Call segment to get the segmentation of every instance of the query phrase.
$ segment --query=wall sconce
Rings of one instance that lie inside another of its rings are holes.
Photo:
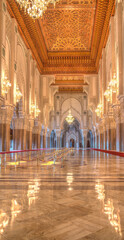
[[[11,84],[7,77],[4,77],[2,80],[2,95],[5,96],[8,92],[11,86]]]
[[[39,109],[37,105],[33,104],[31,104],[31,111],[30,111],[33,115],[34,113],[35,118],[38,117],[38,116],[41,111]]]
[[[35,104],[31,104],[31,108],[30,113],[32,113],[32,115],[35,111]]]
[[[20,100],[22,96],[21,90],[20,92],[18,85],[17,87],[16,85],[16,102],[18,103]]]
[[[41,112],[39,108],[37,106],[36,109],[36,116],[37,118],[40,112]]]
[[[109,84],[109,85],[111,88],[113,93],[116,93],[117,91],[117,80],[116,75],[115,73],[112,79]]]
[[[104,95],[107,101],[110,102],[112,99],[112,90],[110,86],[109,85],[107,89],[104,94]]]
[[[116,75],[115,73],[112,79],[109,84],[109,86],[108,86],[106,91],[105,91],[104,95],[107,101],[110,102],[112,101],[112,93],[116,93],[117,91],[117,80]]]
[[[98,104],[98,105],[95,111],[97,116],[100,117],[100,116],[102,112],[103,107],[102,104]]]

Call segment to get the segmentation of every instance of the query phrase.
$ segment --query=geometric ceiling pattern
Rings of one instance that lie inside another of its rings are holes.
[[[62,1],[58,3],[56,8],[54,9],[49,7],[46,13],[43,18],[42,23],[43,21],[42,29],[43,33],[46,43],[48,51],[90,51],[91,45],[91,41],[93,30],[95,11],[96,0],[92,1],[82,1],[81,4],[77,4],[77,1],[69,1],[65,4],[64,0],[62,3]],[[72,7],[75,2],[76,8]]]
[[[102,50],[105,46],[107,39],[109,31],[109,26],[110,18],[114,12],[115,4],[115,0],[61,0],[56,4],[55,8],[50,4],[47,10],[43,16],[43,19],[39,19],[34,22],[30,17],[21,10],[15,0],[7,0],[7,5],[10,15],[16,19],[18,26],[18,30],[22,37],[27,47],[31,49],[33,57],[34,57],[37,63],[38,68],[41,74],[70,74],[74,75],[87,74],[93,74],[98,72],[99,66],[99,61],[101,57]]]

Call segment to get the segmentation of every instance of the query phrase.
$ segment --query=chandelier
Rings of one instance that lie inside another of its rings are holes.
[[[46,11],[49,4],[49,3],[54,4],[55,7],[56,2],[60,1],[58,0],[16,0],[16,1],[20,6],[21,9],[24,9],[24,11],[26,14],[27,12],[29,16],[33,19],[34,19],[34,20],[39,18],[42,17],[44,12]]]
[[[71,124],[74,120],[74,118],[71,113],[71,109],[70,108],[68,116],[66,118],[66,122],[67,120],[68,124]]]

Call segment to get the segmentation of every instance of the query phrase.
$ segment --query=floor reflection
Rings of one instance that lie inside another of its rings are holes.
[[[2,164],[0,178],[0,240],[19,240],[26,239],[30,240],[34,239],[53,240],[83,240],[87,239],[108,240],[118,240],[123,239],[123,215],[124,187],[124,165],[122,159],[118,159],[101,154],[100,157],[87,151],[77,151],[73,152],[69,152],[66,158],[62,161],[59,154],[57,160],[57,166],[54,162],[47,159],[47,161],[40,161],[37,165],[37,157],[33,153],[30,160],[27,154],[27,164],[20,163],[20,165],[13,167],[13,164],[4,168],[4,158]],[[20,161],[26,161],[26,156],[24,155]],[[7,157],[5,161],[10,162],[10,161]],[[98,201],[101,208],[98,207]],[[33,162],[31,159],[35,157]],[[12,158],[11,162],[15,162]],[[111,191],[109,195],[108,189]],[[95,183],[95,190],[94,187],[94,181]]]
[[[4,234],[3,233],[5,229],[9,223],[9,218],[7,214],[2,210],[0,210],[0,234]]]
[[[28,199],[29,208],[33,203],[34,203],[38,196],[37,195],[38,191],[39,193],[40,188],[40,184],[37,179],[34,179],[33,182],[29,182],[27,195]]]
[[[21,211],[21,205],[19,204],[18,203],[16,199],[12,199],[11,204],[11,223],[12,225],[14,221],[17,216]]]
[[[95,189],[98,195],[97,194],[97,198],[101,201],[102,201],[103,207],[103,209],[102,209],[104,213],[108,216],[108,219],[110,223],[114,228],[117,233],[122,237],[121,225],[120,220],[120,212],[119,208],[115,208],[114,206],[113,199],[109,198],[106,197],[105,192],[105,188],[103,183],[98,182],[95,186]]]
[[[67,175],[66,180],[69,187],[68,188],[69,191],[72,191],[73,189],[74,188],[70,185],[73,183],[73,174],[74,173],[71,172],[67,173]]]

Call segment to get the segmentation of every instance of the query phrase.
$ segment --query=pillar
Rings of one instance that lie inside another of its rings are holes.
[[[118,42],[118,73],[117,71],[118,77],[117,75],[119,82],[119,96],[123,95],[123,90],[124,92],[123,88],[124,86],[123,77],[123,53],[124,55],[123,50],[123,43],[122,39],[123,33],[123,27],[122,23],[123,19],[122,16],[123,18],[123,10],[122,1],[119,1],[117,5],[117,11],[116,9],[117,13],[117,34],[118,40],[117,38]]]
[[[0,151],[9,151],[10,149],[10,125],[13,113],[13,106],[9,105],[11,106],[7,105],[9,106],[5,106],[1,107],[0,112]]]
[[[13,119],[13,146],[14,150],[25,150],[26,148],[26,136],[27,122],[26,120],[28,119],[15,117]]]
[[[1,0],[0,3],[0,81],[4,75],[4,70],[5,72],[4,66],[5,58],[6,48],[5,50],[6,40],[6,14],[7,11],[6,6],[6,2],[5,0]],[[2,93],[2,91],[1,80],[0,82],[0,97]]]
[[[120,151],[124,151],[124,97],[123,95],[120,99]]]

